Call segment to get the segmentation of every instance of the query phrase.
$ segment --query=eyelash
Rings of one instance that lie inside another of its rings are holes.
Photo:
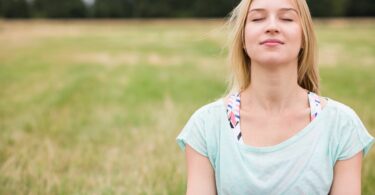
[[[263,18],[259,18],[255,19],[250,20],[254,22],[255,22],[265,19]],[[281,19],[284,21],[291,22],[294,20],[290,19]]]

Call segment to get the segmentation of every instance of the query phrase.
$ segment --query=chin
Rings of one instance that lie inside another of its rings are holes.
[[[297,58],[298,53],[296,53],[293,51],[270,50],[264,50],[256,48],[254,50],[253,48],[249,50],[249,52],[251,61],[255,62],[257,64],[265,66],[279,66],[289,64],[296,62],[298,63],[298,56]]]
[[[288,64],[292,62],[293,61],[295,60],[282,58],[279,56],[269,56],[261,59],[254,60],[258,63],[257,64],[273,66],[278,65]]]

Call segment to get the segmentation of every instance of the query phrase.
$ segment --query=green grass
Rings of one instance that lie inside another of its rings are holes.
[[[186,182],[185,159],[174,139],[195,109],[223,95],[226,88],[227,70],[225,64],[225,34],[219,21],[177,21],[71,21],[0,21],[0,194],[184,194]],[[320,48],[320,67],[322,82],[322,95],[330,97],[351,106],[359,115],[371,134],[375,135],[375,40],[375,26],[373,21],[362,22],[338,21],[328,23],[316,22]],[[364,162],[363,171],[363,194],[375,194],[375,170],[371,165],[375,163],[375,150],[371,150]]]

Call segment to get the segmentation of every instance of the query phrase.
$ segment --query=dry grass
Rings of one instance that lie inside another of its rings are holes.
[[[2,21],[0,25],[0,107],[0,194],[184,194],[186,179],[184,156],[175,143],[175,137],[187,119],[196,108],[218,97],[224,92],[227,69],[225,65],[225,32],[222,20],[155,20],[47,21],[43,20],[21,21]],[[374,57],[375,46],[373,19],[365,20],[344,20],[316,21],[320,47],[320,64],[323,80],[323,92],[328,96],[347,102],[355,108],[373,135],[375,127],[374,96],[370,89],[375,86],[373,75],[375,70]],[[375,157],[374,149],[364,163],[364,194],[374,194],[375,171],[372,167]]]

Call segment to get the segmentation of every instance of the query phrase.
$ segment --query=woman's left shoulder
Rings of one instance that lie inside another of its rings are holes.
[[[321,99],[322,110],[327,109],[328,114],[330,119],[336,121],[336,122],[340,121],[340,123],[348,125],[349,124],[358,124],[362,123],[361,119],[357,113],[352,107],[347,104],[332,98],[327,97],[319,96]]]
[[[374,138],[369,132],[354,109],[347,105],[339,101],[329,98],[328,97],[326,105],[327,112],[325,116],[330,122],[332,129],[333,141],[333,145],[335,152],[335,160],[343,160],[348,159],[352,157],[360,151],[363,150],[363,157],[367,154],[371,147],[374,142]]]
[[[320,96],[319,95],[320,102],[322,109],[324,109],[327,103],[327,99],[328,100],[326,97]]]

